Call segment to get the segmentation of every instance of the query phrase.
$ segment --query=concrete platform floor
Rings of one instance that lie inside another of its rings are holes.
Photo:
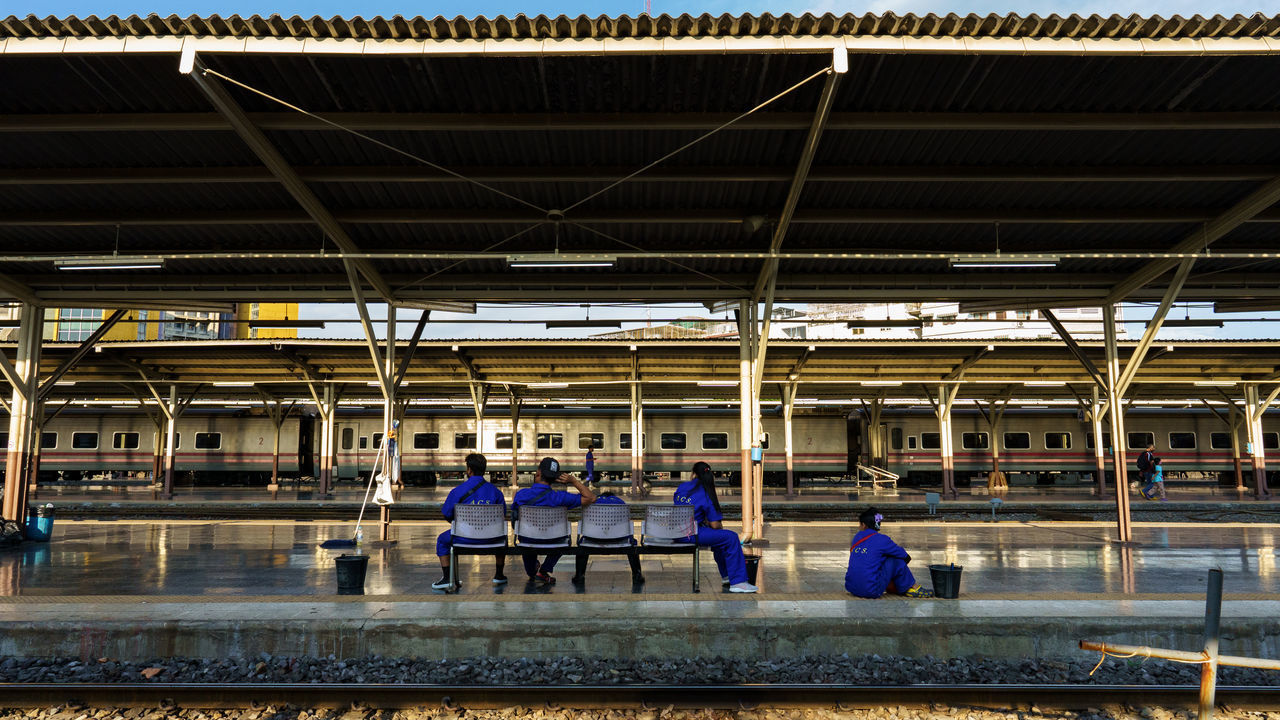
[[[967,595],[1006,596],[1024,594],[1071,596],[1200,593],[1209,567],[1224,569],[1227,593],[1280,593],[1280,573],[1276,572],[1280,525],[1209,523],[1170,525],[1138,524],[1132,548],[1113,543],[1114,528],[1104,523],[1012,522],[892,523],[892,515],[883,529],[912,553],[918,581],[930,585],[927,565],[953,563],[963,567],[962,591]],[[351,537],[354,523],[234,521],[57,521],[51,543],[25,543],[20,549],[0,552],[0,596],[318,596],[336,593],[334,557],[350,550],[327,550],[317,546],[326,539]],[[688,556],[648,556],[641,561],[648,582],[633,589],[625,556],[591,558],[585,585],[572,585],[573,557],[564,557],[556,569],[557,584],[550,587],[528,585],[519,558],[507,559],[508,586],[492,586],[492,558],[468,557],[461,559],[464,596],[597,594],[645,596],[689,592],[692,565]],[[762,557],[760,583],[765,594],[841,594],[852,528],[848,523],[810,521],[770,523]],[[392,525],[392,544],[368,543],[360,550],[371,557],[365,591],[369,596],[431,595],[430,583],[442,575],[435,554],[435,537],[446,527],[443,522],[399,521]],[[702,598],[712,599],[722,588],[709,550],[701,553]],[[368,524],[365,538],[375,537],[376,525]]]
[[[1071,657],[1080,639],[1194,649],[1201,640],[1206,570],[1217,565],[1225,574],[1223,653],[1280,656],[1280,579],[1276,567],[1280,525],[1138,525],[1136,546],[1120,546],[1108,540],[1114,531],[1103,523],[888,523],[884,529],[910,550],[926,584],[928,562],[963,565],[961,600],[853,599],[841,587],[851,529],[846,523],[773,523],[763,553],[761,595],[722,594],[709,552],[703,551],[702,594],[688,593],[690,560],[684,557],[644,559],[645,585],[632,589],[625,559],[593,559],[585,586],[574,587],[568,557],[550,589],[525,584],[513,557],[507,587],[492,587],[490,558],[469,558],[463,565],[464,591],[454,596],[431,592],[429,585],[440,573],[433,553],[440,522],[400,522],[393,526],[394,545],[362,548],[371,558],[365,595],[335,595],[334,552],[316,546],[323,539],[349,536],[351,523],[59,521],[52,542],[0,552],[0,655],[134,659],[173,656],[313,655],[451,657],[588,655],[610,657],[686,656],[785,657],[822,653],[1016,657]]]

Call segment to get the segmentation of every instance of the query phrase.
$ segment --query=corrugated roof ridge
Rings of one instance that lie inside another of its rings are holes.
[[[589,16],[516,16],[435,18],[394,16],[388,17],[254,16],[108,16],[66,17],[10,16],[0,21],[0,37],[230,36],[383,39],[392,38],[435,39],[772,36],[855,35],[954,37],[1133,38],[1219,38],[1280,36],[1280,15],[1182,16],[1098,15],[1080,16],[997,14],[898,15],[889,12],[882,14],[729,15]]]

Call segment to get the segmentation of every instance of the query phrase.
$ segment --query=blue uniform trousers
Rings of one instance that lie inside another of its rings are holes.
[[[548,574],[553,572],[555,566],[562,554],[549,554],[545,556],[540,569],[536,555],[523,555],[522,557],[526,573],[531,577],[535,575],[540,571]]]
[[[855,596],[867,598],[877,598],[887,593],[902,594],[916,585],[916,581],[908,566],[907,561],[893,557],[886,557],[878,576],[869,582],[855,584],[852,580],[846,580],[846,590]]]
[[[721,577],[728,577],[732,584],[744,583],[748,582],[745,561],[738,535],[730,530],[699,527],[697,535],[698,545],[711,548]]]

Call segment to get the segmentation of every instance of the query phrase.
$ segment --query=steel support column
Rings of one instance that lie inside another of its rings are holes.
[[[1247,489],[1243,478],[1239,432],[1240,426],[1245,418],[1233,404],[1230,411],[1230,426],[1233,463],[1233,467],[1237,491],[1242,492]]]
[[[520,447],[520,432],[519,425],[522,403],[522,399],[517,397],[508,386],[510,398],[512,460],[511,483],[512,488],[518,487],[518,458]]]
[[[165,449],[163,461],[163,487],[161,493],[161,499],[169,500],[173,499],[173,478],[175,458],[176,426],[178,411],[177,384],[170,384],[169,398],[165,411],[167,416]]]
[[[393,484],[398,484],[399,478],[398,457],[399,441],[392,442],[395,426],[397,384],[394,379],[396,375],[395,355],[396,341],[396,307],[388,304],[387,309],[385,350],[383,354],[384,370],[380,377],[383,383],[384,406],[382,447],[384,455],[383,473],[390,477]],[[380,527],[380,540],[384,542],[390,540],[391,510],[390,505],[380,505],[379,509]]]
[[[1106,490],[1106,479],[1105,456],[1106,446],[1103,428],[1102,418],[1108,406],[1100,397],[1099,387],[1095,384],[1092,389],[1090,404],[1090,417],[1091,427],[1094,438],[1094,453],[1096,484],[1096,491],[1099,497],[1103,497]]]
[[[1264,436],[1262,426],[1262,419],[1267,409],[1280,391],[1280,386],[1264,400],[1259,400],[1258,384],[1248,382],[1245,386],[1245,404],[1248,415],[1248,433],[1254,478],[1255,498],[1260,500],[1269,498],[1270,494],[1266,477],[1266,462]]]
[[[793,428],[793,412],[797,389],[797,384],[793,382],[779,386],[783,403],[783,434],[786,468],[786,496],[790,499],[794,494]]]
[[[754,530],[753,505],[754,492],[752,479],[754,474],[751,456],[753,424],[752,415],[754,404],[751,396],[753,340],[754,330],[750,313],[751,303],[745,299],[739,302],[737,321],[740,341],[739,374],[740,404],[740,472],[742,519],[742,533],[741,537],[744,542],[752,539]]]
[[[1124,424],[1118,348],[1117,343],[1115,305],[1109,304],[1103,307],[1104,338],[1107,366],[1106,373],[1108,388],[1107,404],[1112,436],[1113,458],[1117,514],[1117,539],[1121,542],[1132,542],[1132,536],[1126,465],[1126,438]]]
[[[14,384],[10,409],[9,435],[5,471],[5,492],[1,509],[3,520],[25,524],[27,512],[27,470],[35,417],[43,323],[43,309],[30,304],[22,304],[21,311],[16,361],[11,365]]]

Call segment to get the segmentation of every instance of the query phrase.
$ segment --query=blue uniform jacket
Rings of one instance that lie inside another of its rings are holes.
[[[845,587],[851,593],[862,596],[877,596],[884,592],[884,587],[889,579],[883,571],[886,558],[897,558],[909,563],[910,555],[887,536],[874,530],[864,529],[855,534],[851,542],[850,557],[845,579]]]
[[[701,484],[696,478],[682,484],[676,489],[673,500],[676,505],[694,505],[694,514],[696,523],[700,526],[705,526],[723,520],[722,514],[717,511]]]
[[[442,506],[442,513],[445,519],[450,521],[454,520],[454,509],[464,495],[471,491],[464,504],[489,505],[502,505],[504,518],[506,514],[505,498],[500,490],[479,476],[470,476],[465,482],[451,490]],[[471,492],[474,488],[476,492]]]
[[[595,464],[595,460],[593,452],[589,449],[585,457],[585,469],[588,474],[593,473]]]
[[[626,505],[625,501],[621,498],[615,495],[609,494],[605,494],[597,497],[593,504],[600,505]]]
[[[581,498],[580,494],[563,491],[552,490],[548,483],[539,481],[529,488],[518,491],[513,498],[513,507],[519,507],[523,505],[533,505],[538,506],[576,508],[581,506]]]

